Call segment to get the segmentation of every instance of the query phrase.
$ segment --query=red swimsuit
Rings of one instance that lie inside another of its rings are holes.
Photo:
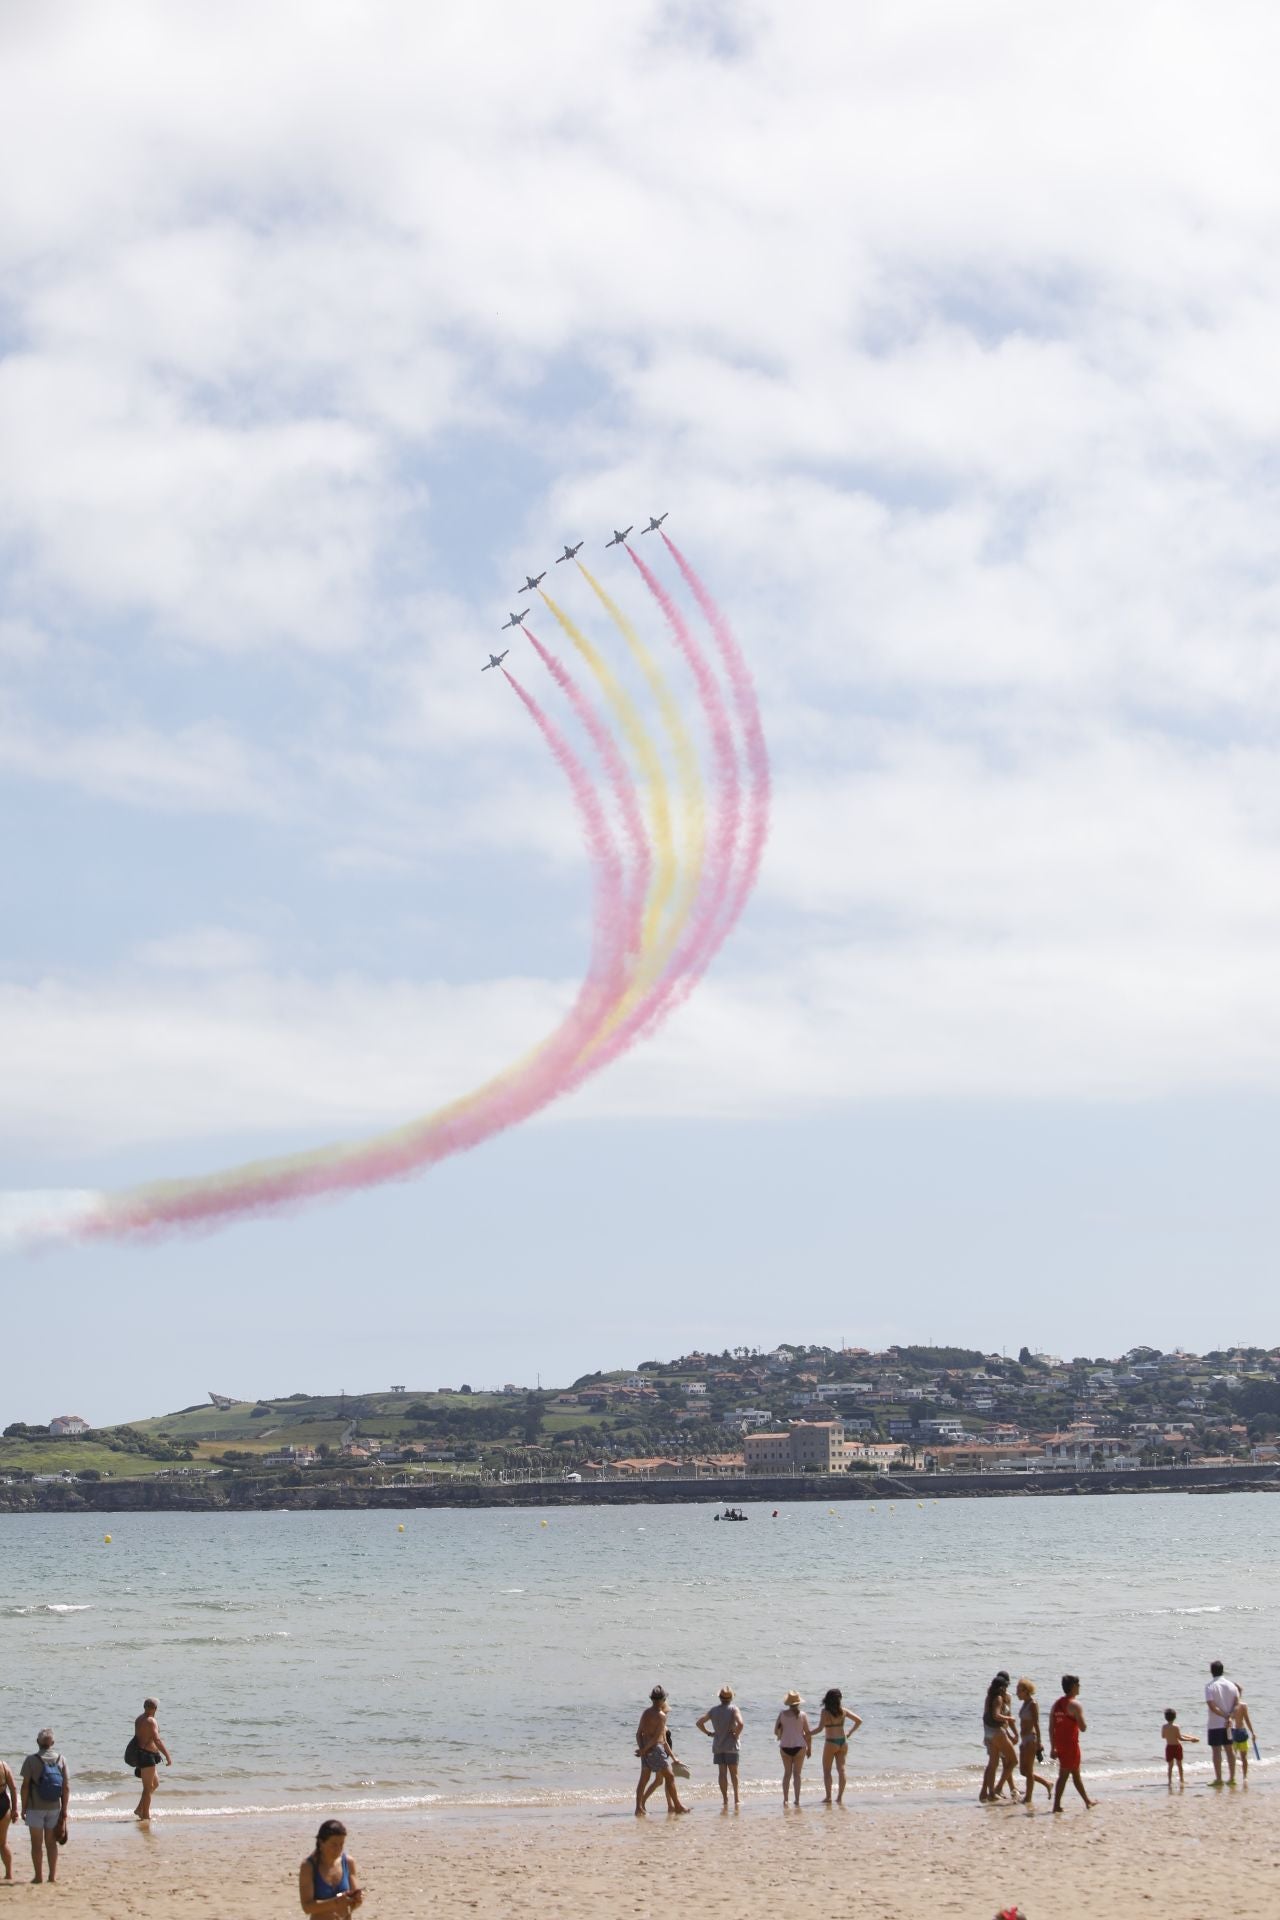
[[[1079,1725],[1067,1709],[1071,1704],[1068,1697],[1064,1695],[1053,1706],[1050,1716],[1050,1729],[1053,1748],[1061,1768],[1068,1772],[1078,1771],[1081,1764]]]

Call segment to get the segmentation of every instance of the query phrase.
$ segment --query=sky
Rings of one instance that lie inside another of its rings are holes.
[[[539,1120],[412,1183],[194,1238],[0,1255],[11,1301],[35,1291],[55,1328],[4,1381],[3,1418],[113,1420],[229,1393],[547,1380],[708,1345],[931,1339],[1104,1355],[1136,1343],[1272,1342],[1280,1102],[1279,387],[1280,141],[1271,94],[1280,20],[1266,5],[816,4],[402,4],[278,6],[8,1],[0,20],[0,1189],[104,1189],[375,1132],[466,1090],[555,1025],[583,968],[590,918],[586,862],[564,789],[508,689],[478,672],[523,579],[576,539],[637,617],[645,610],[607,532],[661,511],[728,611],[756,678],[775,774],[774,824],[755,900],[709,978],[659,1035]]]

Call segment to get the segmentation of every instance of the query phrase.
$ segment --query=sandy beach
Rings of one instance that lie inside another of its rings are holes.
[[[682,1910],[690,1904],[710,1919],[847,1908],[870,1920],[942,1915],[985,1920],[1014,1902],[1033,1920],[1127,1920],[1127,1916],[1158,1913],[1162,1920],[1236,1920],[1280,1910],[1280,1849],[1269,1782],[1232,1794],[1198,1786],[1170,1799],[1158,1785],[1102,1801],[1094,1812],[1047,1813],[951,1804],[825,1811],[818,1803],[786,1816],[767,1802],[752,1802],[736,1820],[704,1802],[685,1820],[662,1815],[638,1823],[625,1805],[586,1814],[501,1813],[410,1822],[384,1816],[351,1817],[351,1846],[369,1890],[364,1911],[374,1917],[451,1913],[587,1920]],[[296,1866],[306,1848],[309,1823],[239,1818],[196,1823],[158,1820],[149,1836],[114,1823],[81,1823],[75,1830],[54,1892],[16,1882],[0,1894],[8,1914],[55,1910],[73,1920],[136,1920],[159,1914],[181,1920],[213,1915],[262,1920],[296,1911]],[[15,1871],[27,1875],[25,1836],[15,1835]]]

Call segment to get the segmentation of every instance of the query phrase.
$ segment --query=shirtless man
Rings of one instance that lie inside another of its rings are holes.
[[[668,1811],[682,1814],[690,1811],[680,1803],[676,1787],[672,1753],[667,1733],[667,1696],[664,1688],[656,1686],[651,1691],[650,1704],[642,1714],[636,1730],[636,1751],[641,1763],[640,1777],[637,1785],[635,1813],[637,1817],[645,1817],[647,1802],[661,1782],[664,1786]]]
[[[171,1756],[159,1732],[155,1716],[159,1705],[154,1699],[149,1698],[144,1701],[143,1711],[135,1720],[135,1735],[139,1748],[138,1762],[134,1770],[142,1785],[141,1797],[134,1816],[141,1821],[149,1820],[151,1801],[157,1784],[156,1769],[162,1757],[166,1765],[172,1765]]]

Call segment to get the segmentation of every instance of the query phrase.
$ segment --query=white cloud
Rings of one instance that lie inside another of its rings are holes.
[[[10,10],[0,24],[0,239],[10,351],[0,370],[7,600],[0,659],[44,687],[0,712],[0,767],[130,804],[313,821],[312,851],[336,870],[406,873],[424,850],[513,848],[577,862],[577,826],[507,691],[477,672],[516,570],[569,534],[597,545],[611,514],[665,509],[732,609],[756,668],[779,766],[778,817],[759,906],[743,941],[669,1035],[579,1103],[581,1110],[687,1111],[901,1093],[1148,1090],[1279,1078],[1268,997],[1278,934],[1280,668],[1272,322],[1280,297],[1272,99],[1280,20],[1264,6],[1027,9],[1006,0],[839,10],[817,0],[725,10],[638,4],[603,24],[590,0],[539,8],[312,5],[305,36],[285,11],[233,4],[199,14],[138,3]],[[562,1001],[562,985],[452,990],[273,979],[262,951],[219,932],[216,900],[207,932],[158,941],[141,957],[149,972],[9,996],[0,1037],[25,1064],[5,1089],[13,1136],[107,1145],[252,1127],[303,1131],[382,1124],[467,1081]],[[210,717],[177,721],[151,679],[209,653]],[[513,471],[530,489],[522,506],[507,493],[451,573],[458,494],[483,503]],[[100,704],[88,723],[62,712],[69,661],[91,661]]]

